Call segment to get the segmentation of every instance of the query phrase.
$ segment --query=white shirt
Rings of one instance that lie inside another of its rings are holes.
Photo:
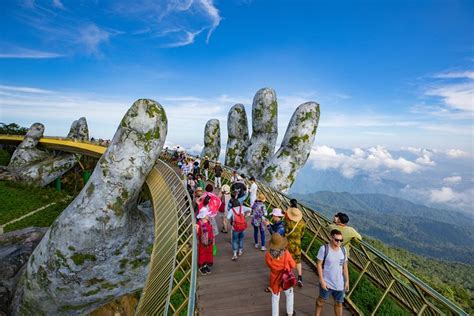
[[[344,287],[343,266],[345,261],[347,261],[347,256],[345,257],[341,249],[333,250],[330,245],[328,248],[328,254],[325,261],[323,271],[323,276],[328,288],[334,290],[339,291],[343,291]],[[317,255],[317,260],[324,261],[324,252],[325,248],[323,244],[320,248]]]

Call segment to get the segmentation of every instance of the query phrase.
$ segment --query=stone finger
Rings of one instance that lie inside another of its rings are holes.
[[[201,157],[207,156],[211,160],[218,160],[220,154],[221,146],[221,141],[220,124],[218,119],[212,119],[207,122],[205,126],[204,137],[204,147],[201,153]]]
[[[227,122],[228,138],[226,150],[225,165],[236,169],[240,169],[244,165],[244,161],[249,143],[249,138],[248,123],[245,108],[242,104],[236,104],[229,110]]]
[[[263,181],[278,191],[285,192],[290,188],[293,183],[300,168],[304,166],[309,156],[316,134],[320,115],[319,104],[312,102],[308,102],[299,106],[295,111],[290,121],[280,148],[265,167],[260,177]]]
[[[275,90],[268,88],[263,88],[257,92],[254,98],[252,108],[252,134],[249,145],[247,150],[245,162],[246,166],[241,170],[251,176],[259,175],[274,153],[276,142],[278,135],[277,116],[278,108]]]

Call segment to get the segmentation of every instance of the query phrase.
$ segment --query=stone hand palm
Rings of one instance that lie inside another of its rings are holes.
[[[289,123],[279,150],[275,154],[275,147],[278,135],[277,117],[278,113],[278,107],[275,90],[269,88],[263,88],[257,92],[254,98],[252,108],[252,134],[250,138],[245,107],[241,104],[236,104],[229,110],[227,122],[228,136],[225,161],[226,165],[250,176],[254,176],[279,191],[286,192],[292,185],[298,172],[307,161],[316,133],[320,115],[319,104],[312,102],[303,103],[296,109]],[[203,156],[207,155],[211,159],[217,159],[220,152],[220,139],[219,120],[212,119],[206,124],[204,140],[205,146],[202,153]]]

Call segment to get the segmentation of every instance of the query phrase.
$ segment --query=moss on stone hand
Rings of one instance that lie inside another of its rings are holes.
[[[85,261],[96,261],[96,259],[95,255],[86,253],[74,253],[70,258],[76,265],[80,265],[84,264]]]
[[[275,166],[269,166],[271,167],[267,167],[262,177],[267,183],[270,183],[274,177],[275,172],[277,167]]]

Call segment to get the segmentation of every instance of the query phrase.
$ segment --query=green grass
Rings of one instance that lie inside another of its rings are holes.
[[[67,199],[66,201],[58,202],[54,205],[42,210],[35,214],[27,217],[19,221],[6,226],[5,225],[4,231],[6,232],[23,229],[24,228],[33,226],[36,227],[49,227],[54,221],[68,205],[72,199]]]
[[[0,211],[0,224],[4,224],[22,216],[36,209],[46,205],[52,202],[56,202],[66,198],[67,194],[58,192],[51,188],[39,188],[23,185],[8,181],[0,181]],[[65,207],[64,203],[60,203],[60,205],[51,206],[44,210],[43,210],[32,216],[37,221],[42,224],[39,226],[49,226],[51,223],[64,208]],[[34,223],[31,219],[27,218],[20,222],[28,221]],[[32,225],[24,226],[25,228]]]

